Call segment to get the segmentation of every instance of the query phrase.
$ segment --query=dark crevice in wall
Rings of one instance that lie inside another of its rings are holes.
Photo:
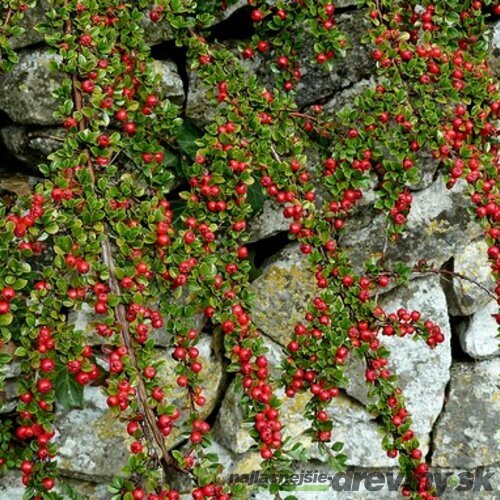
[[[443,415],[449,396],[451,388],[451,377],[445,388],[442,407],[440,412],[434,423],[429,435],[429,447],[428,452],[425,458],[427,465],[432,463],[433,456],[435,449],[435,433],[438,425]]]
[[[352,4],[354,5],[349,5],[342,7],[338,7],[338,5],[335,9],[335,15],[343,14],[346,13],[356,11],[358,10],[358,6],[357,3]]]
[[[14,124],[14,123],[6,113],[0,110],[0,129],[10,125]]]
[[[278,253],[291,243],[288,236],[288,232],[284,231],[272,236],[247,245],[250,251],[254,253],[254,266],[259,269],[267,259]]]
[[[36,42],[34,43],[21,48],[16,51],[21,57],[23,53],[41,49],[49,49],[49,47],[45,41],[41,40],[42,41]]]
[[[459,338],[458,331],[466,325],[470,320],[469,316],[453,315],[449,315],[451,335],[450,344],[451,344],[452,360],[460,362],[472,362],[475,360],[463,350]],[[451,305],[450,301],[453,293],[451,279],[447,276],[441,275],[440,282],[442,288],[445,294],[448,308],[449,310]],[[441,269],[444,270],[454,272],[454,259],[452,257],[441,266]]]
[[[474,362],[475,360],[463,350],[460,342],[458,332],[459,328],[463,328],[471,319],[467,316],[450,316],[451,337],[451,345],[452,357],[454,361],[461,362]]]
[[[250,13],[253,7],[247,6],[236,11],[225,20],[217,24],[211,28],[210,33],[208,37],[208,41],[212,42],[216,40],[220,42],[231,40],[240,40],[250,38],[255,32],[253,23],[250,17]]]
[[[319,105],[322,106],[326,104],[334,98],[338,96],[344,92],[348,91],[360,83],[360,82],[370,80],[367,78],[362,77],[358,80],[353,82],[348,85],[315,100],[304,104],[300,107],[300,111],[302,112],[306,111],[313,106]],[[351,101],[350,105],[352,106],[353,97],[349,100]],[[336,112],[335,110],[330,114],[335,114]],[[376,82],[372,85],[374,89]]]
[[[187,69],[187,52],[186,48],[176,46],[175,40],[170,40],[151,47],[151,54],[152,58],[160,61],[167,60],[174,62],[177,68],[178,73],[182,81],[185,98],[183,105],[183,110],[184,110],[186,103],[189,86],[189,77]]]
[[[170,191],[168,195],[168,199],[170,202],[180,200],[180,193],[184,191],[190,191],[190,188],[187,182],[183,182]]]
[[[7,171],[10,173],[20,172],[25,173],[31,172],[26,165],[15,158],[9,151],[5,145],[1,137],[0,138],[0,175],[2,171]],[[0,131],[2,128],[15,124],[6,113],[0,110]]]

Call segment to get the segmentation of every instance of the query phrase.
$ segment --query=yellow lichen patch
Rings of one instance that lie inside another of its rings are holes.
[[[450,226],[450,225],[449,221],[445,220],[438,221],[434,220],[433,219],[425,229],[425,231],[426,235],[431,236],[434,234],[445,234],[448,230]]]

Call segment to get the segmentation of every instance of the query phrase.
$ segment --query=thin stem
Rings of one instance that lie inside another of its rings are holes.
[[[413,269],[412,272],[422,274],[427,273],[448,276],[452,278],[456,278],[464,280],[469,282],[480,288],[482,290],[490,297],[496,301],[496,295],[492,291],[482,284],[470,277],[456,272],[443,269],[435,268],[425,269],[425,268],[421,270],[419,269]]]
[[[102,259],[109,271],[108,283],[111,291],[117,298],[119,302],[115,310],[116,318],[120,331],[122,341],[127,350],[131,363],[136,374],[137,388],[137,402],[139,410],[144,419],[144,435],[154,450],[155,446],[161,453],[161,458],[157,460],[162,466],[167,476],[175,470],[187,472],[180,468],[166,447],[164,439],[158,427],[154,413],[149,407],[147,389],[144,382],[132,344],[125,307],[121,300],[121,291],[116,274],[111,242],[109,236],[109,231],[106,231],[101,242]],[[78,77],[74,72],[71,76],[73,101],[76,113],[83,109],[83,97],[78,85]],[[92,180],[92,187],[95,187],[96,177],[89,150],[85,149],[87,160],[86,164]],[[70,17],[65,22],[65,34],[72,34],[73,27]],[[85,131],[87,124],[84,118],[78,122],[78,130]],[[64,0],[66,6],[69,0]]]

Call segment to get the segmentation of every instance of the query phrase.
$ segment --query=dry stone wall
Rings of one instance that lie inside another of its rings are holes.
[[[492,316],[498,309],[488,295],[470,282],[429,275],[415,277],[406,289],[394,289],[379,298],[388,312],[403,307],[418,309],[438,323],[447,339],[433,351],[410,340],[386,341],[392,352],[392,366],[400,377],[415,422],[414,427],[434,469],[451,474],[485,467],[496,471],[500,461],[498,425],[500,410],[498,342],[496,324]],[[26,34],[14,41],[21,60],[11,73],[0,77],[0,196],[6,193],[22,194],[30,190],[41,176],[36,166],[57,148],[62,132],[52,114],[57,104],[51,94],[62,78],[48,69],[52,57],[32,27],[43,18],[44,2],[25,19]],[[397,247],[388,247],[387,259],[414,264],[423,257],[437,267],[452,269],[481,283],[486,289],[492,286],[480,229],[472,220],[459,183],[451,192],[446,189],[436,164],[429,158],[422,171],[422,182],[416,187],[406,235]],[[286,243],[287,224],[276,207],[268,201],[252,223],[252,242],[260,268],[252,286],[256,296],[253,315],[268,344],[273,371],[280,364],[294,321],[302,318],[306,301],[314,292],[296,245]],[[104,484],[120,471],[126,460],[127,436],[111,418],[100,387],[87,387],[83,409],[57,412],[60,471],[84,497],[97,500],[111,498]],[[214,424],[215,449],[227,467],[227,473],[248,473],[259,468],[259,457],[244,425],[235,382],[224,373],[225,361],[218,340],[210,331],[204,331],[200,348],[207,367],[204,393],[207,397],[206,413]],[[299,87],[298,103],[306,107],[319,101],[332,111],[347,105],[371,81],[373,69],[367,49],[359,43],[366,26],[354,1],[340,1],[338,23],[350,34],[354,43],[346,58],[328,74],[304,63],[304,79]],[[354,362],[348,368],[352,380],[328,409],[334,421],[334,440],[344,441],[350,472],[373,470],[392,470],[395,465],[381,449],[376,420],[365,410],[369,402],[363,382],[364,367]],[[173,51],[168,26],[147,27],[165,94],[185,109],[186,116],[201,126],[211,117],[197,74],[186,74],[181,57]],[[355,263],[380,252],[384,245],[381,222],[368,198],[351,222],[343,242]],[[293,440],[302,442],[315,460],[297,467],[316,471],[328,468],[304,433],[308,426],[302,414],[308,398],[304,395],[289,401],[282,393],[285,431]],[[305,499],[395,498],[395,493],[362,491],[355,493],[329,491],[297,495]],[[0,500],[22,499],[22,488],[15,472],[0,477]],[[18,367],[9,368],[0,419],[12,411]],[[164,377],[173,381],[173,366],[165,346],[166,332],[156,332],[158,355],[166,360]],[[494,498],[498,492],[453,493],[450,489],[442,498]],[[492,26],[492,64],[498,69],[500,25]],[[94,320],[91,312],[85,311],[70,320],[85,330]],[[172,435],[169,447],[183,448],[182,437]],[[244,0],[227,13],[226,25],[244,4]],[[260,67],[248,67],[264,80],[271,78]],[[202,317],[193,317],[193,325],[201,332],[204,328]],[[500,472],[491,481],[498,489]],[[261,492],[254,498],[272,498]]]

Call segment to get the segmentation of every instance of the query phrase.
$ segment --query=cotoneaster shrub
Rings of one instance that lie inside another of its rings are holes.
[[[294,99],[301,72],[299,55],[308,44],[315,64],[328,68],[347,51],[350,36],[336,28],[334,3],[323,0],[249,0],[255,35],[235,52],[208,38],[211,26],[231,1],[162,0],[153,5],[146,1],[52,0],[44,22],[38,28],[61,61],[53,65],[67,77],[57,93],[61,105],[57,114],[68,136],[41,171],[47,177],[31,194],[0,206],[0,366],[16,360],[22,364],[16,416],[0,426],[0,468],[20,468],[27,498],[59,499],[53,422],[55,405],[79,406],[86,384],[100,384],[107,393],[107,402],[132,438],[129,464],[109,488],[114,499],[180,498],[170,481],[174,473],[192,479],[192,498],[247,498],[244,486],[224,483],[218,457],[205,451],[210,441],[210,426],[199,414],[206,401],[200,386],[205,368],[199,360],[198,335],[188,321],[194,312],[202,309],[216,332],[221,332],[229,371],[237,373],[243,406],[266,473],[288,472],[293,460],[306,457],[303,449],[282,439],[279,402],[273,391],[284,385],[288,398],[306,390],[312,396],[306,410],[311,435],[332,466],[342,469],[346,462],[326,408],[345,380],[344,364],[351,355],[366,362],[366,381],[376,402],[371,408],[384,430],[382,445],[406,475],[403,497],[433,499],[425,477],[428,467],[417,442],[396,376],[386,368],[390,354],[380,341],[383,335],[414,336],[433,348],[444,340],[439,327],[415,310],[386,314],[377,303],[379,290],[393,283],[405,283],[410,273],[430,271],[426,266],[386,268],[383,257],[365,263],[365,274],[357,275],[338,241],[348,217],[371,184],[375,184],[376,208],[386,214],[388,244],[398,244],[413,200],[408,187],[419,179],[419,150],[425,148],[440,160],[449,187],[464,178],[479,222],[483,224],[492,271],[498,280],[499,262],[498,148],[495,137],[500,108],[498,86],[487,64],[486,16],[499,14],[499,6],[490,1],[362,1],[372,25],[366,38],[377,66],[376,85],[357,97],[353,106],[331,117],[318,105],[299,111]],[[298,241],[316,280],[317,292],[303,321],[296,325],[279,380],[271,377],[262,338],[252,322],[247,224],[267,196],[277,201],[290,221],[290,238]],[[189,67],[197,72],[217,113],[201,135],[182,119],[181,110],[161,96],[141,22],[144,16],[170,26],[178,45],[186,48]],[[171,343],[171,356],[177,361],[176,382],[190,399],[190,415],[181,415],[156,377],[159,366],[149,334],[159,328]],[[8,71],[17,59],[7,40],[20,32],[18,23],[35,1],[4,0],[1,5],[0,48],[2,70]],[[87,305],[101,318],[95,333],[105,339],[101,348],[109,366],[99,367],[88,339],[66,320],[69,312]],[[272,68],[273,80],[265,85],[247,70],[245,61],[258,59]],[[164,439],[177,427],[190,442],[186,452],[168,450]],[[185,177],[189,187],[173,200],[168,196],[178,177]],[[313,145],[321,161],[308,162],[306,152]],[[189,305],[179,305],[184,292],[193,297]],[[271,483],[270,490],[278,495],[280,485]]]

